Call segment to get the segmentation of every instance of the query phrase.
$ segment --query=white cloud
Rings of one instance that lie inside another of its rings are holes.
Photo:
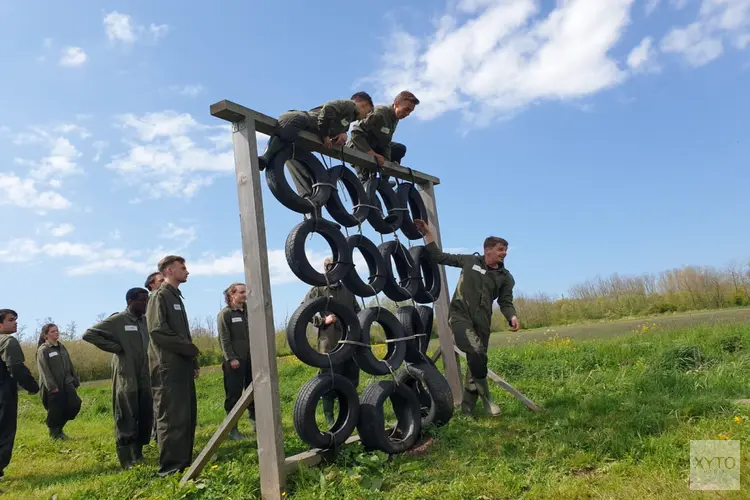
[[[83,65],[86,61],[88,57],[84,50],[79,47],[67,47],[62,50],[61,58],[59,62],[61,66],[68,67],[78,67]]]
[[[96,141],[92,143],[92,147],[94,148],[95,154],[93,158],[93,162],[98,162],[100,159],[103,151],[108,145],[109,144],[105,141]]]
[[[139,186],[149,198],[168,196],[193,196],[200,188],[210,185],[216,176],[229,174],[234,168],[233,152],[230,144],[211,140],[212,132],[218,128],[224,130],[224,125],[210,126],[199,124],[190,114],[164,111],[139,116],[128,114],[117,117],[120,126],[130,138],[125,141],[130,148],[127,153],[114,156],[107,167],[120,173],[126,181]],[[213,142],[213,146],[201,146],[199,142]]]
[[[127,44],[132,44],[145,36],[149,36],[155,41],[166,36],[169,30],[168,25],[163,24],[161,25],[151,24],[147,27],[140,25],[135,25],[130,15],[121,13],[117,11],[114,11],[106,14],[103,20],[106,35],[109,40],[116,42],[121,42]]]
[[[701,0],[697,17],[694,22],[682,27],[676,27],[664,36],[660,44],[662,51],[681,55],[689,65],[696,67],[704,65],[720,57],[724,52],[724,42],[728,41],[736,48],[742,50],[750,43],[750,0]],[[685,1],[677,2],[676,8],[684,7]]]
[[[660,0],[646,0],[645,8],[645,12],[647,16],[653,13],[659,5],[660,4]]]
[[[114,230],[108,235],[114,240],[120,240],[122,237],[121,232],[118,230]]]
[[[42,158],[37,162],[18,158],[14,159],[16,163],[27,166],[31,168],[30,175],[35,179],[39,181],[46,181],[60,183],[62,178],[74,174],[80,173],[83,171],[76,162],[76,159],[82,155],[73,144],[66,137],[57,137],[50,140],[50,151],[48,155]]]
[[[622,82],[627,74],[609,54],[630,21],[629,12],[634,0],[572,0],[560,3],[544,17],[540,17],[538,2],[531,0],[508,2],[504,0],[465,0],[442,16],[430,37],[420,38],[399,30],[389,36],[390,44],[384,52],[382,68],[373,75],[383,99],[390,99],[401,90],[409,88],[422,100],[414,115],[428,120],[450,110],[462,110],[465,118],[477,125],[482,125],[499,115],[508,114],[537,101],[576,99],[599,92]]]
[[[634,70],[647,72],[652,71],[658,71],[659,67],[655,60],[656,56],[656,51],[653,45],[653,39],[650,37],[644,37],[639,44],[629,54],[627,58],[627,63],[630,68]]]
[[[48,233],[55,237],[62,237],[67,235],[73,232],[75,228],[72,224],[67,223],[63,223],[56,226],[52,224],[48,223],[46,226]]]
[[[0,205],[12,205],[24,208],[34,209],[39,213],[45,213],[51,210],[61,210],[69,208],[71,205],[70,201],[58,193],[51,190],[42,190],[38,189],[35,181],[30,178],[22,178],[12,173],[0,173]]]
[[[170,222],[162,232],[161,237],[168,239],[176,240],[180,242],[182,247],[186,247],[197,238],[197,232],[195,226],[185,227],[180,227]]]
[[[184,96],[193,98],[197,96],[202,92],[203,92],[204,88],[201,84],[186,84],[188,85],[179,86],[175,85],[170,87],[170,90]]]

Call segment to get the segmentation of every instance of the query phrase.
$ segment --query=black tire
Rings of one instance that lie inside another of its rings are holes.
[[[404,341],[388,342],[386,356],[381,360],[377,359],[369,347],[358,346],[354,356],[356,363],[362,371],[377,376],[390,374],[389,366],[395,372],[405,360],[406,352],[406,346]],[[404,328],[395,315],[387,309],[380,307],[369,307],[360,311],[357,315],[360,323],[360,342],[369,345],[371,340],[370,332],[373,322],[377,322],[381,325],[388,340],[403,339],[405,335]]]
[[[315,314],[327,311],[337,316],[337,320],[343,327],[342,340],[360,341],[361,335],[360,322],[353,309],[332,298],[324,297],[319,297],[303,303],[297,308],[288,321],[286,331],[287,342],[293,354],[305,364],[319,368],[328,368],[332,365],[338,365],[351,359],[354,355],[357,346],[347,343],[339,344],[327,354],[319,352],[308,343],[307,328]]]
[[[386,279],[383,289],[384,294],[390,299],[396,302],[399,302],[411,299],[418,289],[421,279],[418,268],[406,247],[397,240],[391,240],[380,244],[378,247],[385,261]],[[396,281],[391,264],[391,257],[395,263],[399,280]]]
[[[408,364],[397,373],[397,381],[410,387],[416,394],[421,406],[421,421],[422,429],[432,425],[439,427],[448,423],[453,416],[454,408],[453,395],[447,380],[437,368],[429,363]]]
[[[430,332],[426,331],[424,324],[416,307],[412,306],[404,306],[397,309],[396,315],[403,328],[406,337],[412,336],[418,334],[424,334],[425,336],[416,338],[405,342],[406,346],[405,360],[410,363],[421,363],[425,362],[426,356],[427,346],[429,342],[429,338]]]
[[[436,301],[440,294],[441,290],[441,281],[439,268],[437,263],[430,255],[425,246],[421,245],[409,248],[409,251],[422,279],[417,282],[416,290],[413,296],[414,300],[419,303],[432,303]]]
[[[428,335],[425,339],[425,344],[421,347],[425,350],[422,351],[426,354],[429,343],[433,336],[433,331],[434,309],[430,307],[422,305],[418,305],[417,309],[425,331]]]
[[[403,211],[403,219],[400,228],[401,232],[410,240],[419,240],[424,237],[419,231],[413,221],[413,219],[420,219],[428,223],[428,215],[426,207],[423,200],[416,187],[413,183],[401,183],[396,190],[397,198],[400,206],[409,210]]]
[[[382,291],[387,279],[386,268],[386,263],[377,246],[370,240],[362,234],[355,234],[347,238],[347,245],[352,254],[355,248],[359,249],[368,266],[369,276],[367,284],[363,281],[357,272],[356,268],[353,264],[350,270],[342,279],[344,286],[357,297],[369,297],[374,296]],[[353,254],[349,258],[353,263]]]
[[[376,209],[370,208],[367,216],[367,220],[375,231],[382,234],[391,234],[397,232],[403,222],[404,211],[400,205],[395,192],[392,187],[379,177],[370,177],[365,184],[365,190],[371,194],[370,201],[370,205]],[[392,224],[388,224],[384,221],[382,207],[376,193],[380,194],[385,205],[385,213],[396,215],[396,220]]]
[[[329,449],[341,446],[353,433],[359,420],[360,407],[358,394],[352,382],[342,375],[326,373],[317,375],[304,384],[299,391],[293,410],[293,421],[295,430],[303,442],[314,448]],[[322,432],[316,423],[316,411],[318,403],[323,396],[331,390],[338,399],[340,411],[332,427],[326,432]]]
[[[276,154],[265,170],[267,184],[271,192],[278,201],[287,208],[293,211],[304,214],[311,213],[318,207],[325,205],[331,195],[332,189],[328,172],[321,162],[310,152],[290,144],[285,147]],[[292,188],[286,178],[284,172],[284,166],[292,157],[294,153],[294,158],[308,173],[315,185],[309,197],[302,197]]]
[[[398,384],[392,380],[377,381],[366,387],[360,398],[360,418],[357,426],[362,445],[367,450],[379,450],[389,454],[396,454],[404,452],[412,448],[421,435],[421,415],[420,404],[415,392],[404,384]],[[385,401],[390,398],[397,419],[397,423],[394,429],[386,429],[383,408]]]
[[[350,250],[345,237],[334,223],[322,218],[314,219],[305,219],[291,230],[287,238],[285,246],[285,254],[288,265],[294,274],[302,281],[312,286],[320,286],[338,282],[353,269]],[[305,242],[308,235],[313,232],[320,234],[330,246],[332,250],[334,265],[330,271],[323,273],[313,268],[307,258],[305,251]]]
[[[332,183],[343,186],[351,199],[354,206],[352,213],[348,212],[343,205],[338,189],[332,190],[331,194],[326,204],[326,208],[331,217],[337,222],[345,227],[354,227],[359,225],[366,221],[369,212],[370,198],[367,194],[363,185],[355,173],[343,165],[338,165],[329,169],[329,176]]]

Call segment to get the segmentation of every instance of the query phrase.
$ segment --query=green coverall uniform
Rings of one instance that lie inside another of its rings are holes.
[[[243,392],[252,382],[252,366],[249,339],[249,327],[246,307],[241,310],[227,306],[220,311],[217,318],[219,344],[224,358],[222,365],[225,394],[224,407],[227,415],[239,400]],[[248,408],[248,413],[252,425],[254,425],[255,415],[255,405],[253,401]],[[241,437],[235,427],[232,431],[231,437],[236,439]],[[231,360],[237,360],[240,366],[234,370],[231,366]]]
[[[347,146],[352,147],[366,153],[371,150],[383,156],[386,160],[399,163],[406,154],[406,145],[391,141],[396,130],[399,121],[393,109],[393,105],[377,105],[367,117],[353,125]],[[370,172],[358,166],[354,167],[362,182],[370,177]],[[382,179],[387,180],[388,176],[383,175]]]
[[[318,352],[326,353],[336,348],[338,341],[342,339],[344,333],[342,324],[338,321],[330,325],[325,325],[324,318],[331,313],[324,311],[319,315],[312,316],[312,325],[318,329]],[[352,308],[355,313],[359,313],[361,309],[354,295],[339,282],[334,284],[312,287],[303,299],[303,303],[319,297],[329,297]],[[344,376],[352,382],[356,388],[359,384],[359,368],[352,359],[346,362],[333,367],[333,372]],[[333,395],[329,394],[323,397],[323,409],[329,425],[333,425]],[[330,373],[330,368],[320,368],[319,373]]]
[[[18,386],[22,387],[30,394],[35,394],[39,391],[39,387],[28,368],[24,363],[25,359],[22,349],[17,339],[9,334],[0,334],[0,478],[4,477],[4,469],[10,464],[17,429],[18,397]]]
[[[149,443],[153,419],[153,406],[150,383],[148,357],[149,337],[145,317],[138,317],[126,310],[115,314],[89,328],[81,338],[102,350],[114,354],[112,358],[112,403],[115,426],[115,436],[117,456],[122,467],[129,467],[139,460],[143,459],[142,448]]]
[[[182,299],[182,294],[178,289],[165,282],[160,288],[150,295],[146,314],[147,326],[151,340],[149,344],[149,360],[152,394],[157,416],[157,430],[159,450],[159,475],[163,476],[186,469],[191,464],[197,418],[197,406],[194,373],[199,367],[198,362],[199,350],[192,342],[188,319]]]
[[[48,411],[46,422],[51,437],[66,439],[63,429],[67,422],[75,419],[80,410],[82,402],[76,390],[80,385],[80,379],[76,373],[69,354],[64,345],[59,341],[54,344],[47,341],[38,348],[36,357],[40,379],[39,383],[43,405]]]
[[[487,410],[494,414],[499,413],[499,409],[492,403],[486,379],[488,371],[487,364],[488,360],[487,355],[490,333],[493,301],[497,300],[501,312],[509,322],[516,313],[513,303],[514,278],[503,264],[494,269],[487,266],[483,257],[477,253],[473,254],[452,254],[442,252],[434,241],[425,246],[430,255],[438,264],[461,268],[461,273],[449,307],[449,323],[453,332],[457,347],[467,355],[468,369],[466,373],[462,409],[466,414],[472,411],[477,399],[477,395],[481,396]]]

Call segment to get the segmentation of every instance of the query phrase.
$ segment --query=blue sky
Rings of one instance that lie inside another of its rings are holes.
[[[409,147],[404,164],[442,178],[436,189],[445,248],[477,251],[488,233],[505,237],[512,243],[506,264],[516,277],[517,293],[565,293],[570,286],[598,275],[655,272],[688,264],[721,266],[750,259],[750,231],[740,229],[749,210],[747,118],[750,104],[750,0],[597,0],[545,1],[455,0],[444,3],[382,1],[358,10],[351,2],[144,2],[0,2],[0,110],[0,208],[4,222],[0,250],[3,288],[0,307],[14,307],[31,330],[46,315],[63,324],[75,319],[81,331],[98,315],[123,309],[126,289],[141,285],[160,257],[175,252],[186,256],[191,276],[183,288],[190,317],[216,316],[224,286],[243,277],[230,134],[225,123],[210,116],[209,105],[225,98],[274,116],[288,109],[306,109],[364,88],[382,104],[407,87],[423,101],[414,114],[399,125],[396,139]],[[283,259],[284,238],[301,217],[286,210],[264,189],[275,316],[279,323],[296,308],[308,287],[295,279]],[[315,262],[322,261],[325,249],[319,237],[307,248]],[[458,275],[449,273],[451,291]]]

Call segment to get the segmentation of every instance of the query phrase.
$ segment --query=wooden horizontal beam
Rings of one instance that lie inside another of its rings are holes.
[[[440,178],[387,161],[383,167],[379,167],[373,157],[353,148],[346,147],[339,149],[330,149],[324,146],[318,137],[309,132],[304,131],[298,136],[297,143],[307,150],[324,154],[371,171],[380,171],[388,175],[410,182],[415,182],[419,184],[431,184],[436,185],[440,183]],[[274,118],[227,100],[222,100],[210,106],[211,115],[232,123],[239,123],[246,119],[253,119],[256,131],[267,135],[273,135],[278,121]]]
[[[322,462],[325,457],[329,455],[332,457],[334,456],[333,450],[326,450],[315,448],[313,449],[285,458],[284,464],[285,472],[289,474],[295,471],[301,466],[306,466],[308,467],[316,465]],[[344,445],[352,444],[360,441],[360,435],[354,435],[345,440]]]

